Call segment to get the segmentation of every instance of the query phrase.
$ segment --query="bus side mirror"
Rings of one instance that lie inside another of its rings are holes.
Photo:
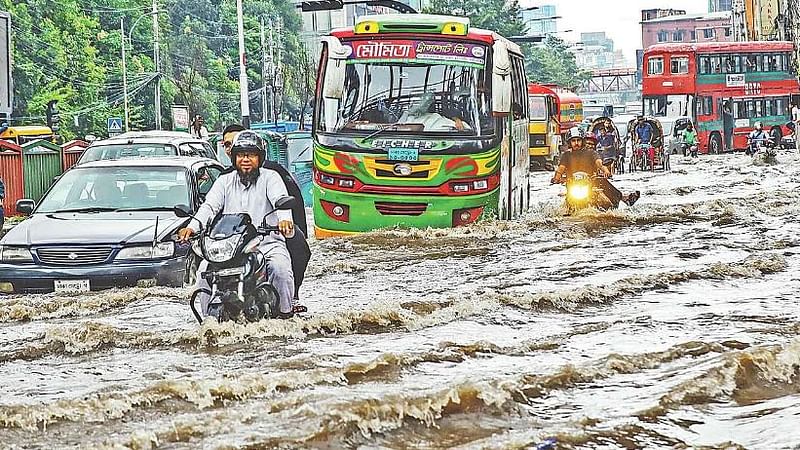
[[[493,115],[498,116],[504,116],[508,115],[511,109],[512,97],[512,84],[511,80],[512,72],[511,60],[509,54],[508,49],[505,43],[501,41],[496,41],[493,46],[492,90],[492,105]]]
[[[346,61],[352,52],[352,47],[342,45],[340,41],[334,37],[325,37],[323,41],[327,56],[325,60],[325,73],[323,81],[323,97],[333,99],[341,99],[344,95],[344,89],[346,70]]]

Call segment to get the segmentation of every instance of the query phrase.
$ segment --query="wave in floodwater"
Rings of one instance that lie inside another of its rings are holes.
[[[659,405],[638,415],[643,420],[651,421],[674,409],[689,405],[700,405],[715,402],[733,401],[739,404],[746,405],[786,396],[800,394],[800,339],[796,339],[786,345],[763,346],[723,355],[721,365],[691,380],[681,384],[659,399]]]
[[[571,312],[584,306],[609,303],[618,299],[697,280],[721,280],[733,278],[756,278],[786,270],[786,260],[780,255],[771,254],[746,259],[738,262],[713,264],[704,269],[669,272],[631,276],[606,285],[596,285],[560,291],[529,293],[488,292],[467,295],[445,302],[412,301],[407,303],[396,301],[377,301],[362,309],[325,312],[308,318],[295,318],[291,320],[273,320],[247,324],[206,322],[201,328],[163,331],[125,330],[112,325],[89,321],[74,325],[51,326],[37,342],[28,343],[17,349],[0,354],[0,363],[19,359],[30,360],[59,354],[78,355],[114,348],[151,349],[177,346],[197,349],[222,347],[270,338],[301,338],[311,335],[324,335],[348,333],[381,333],[399,329],[418,330],[497,311],[506,305],[526,309],[554,308]]]
[[[95,293],[70,296],[52,295],[38,295],[16,296],[0,300],[0,323],[18,322],[88,316],[123,307],[130,304],[150,298],[156,298],[163,299],[167,298],[180,299],[188,297],[189,291],[181,289],[158,287],[160,288],[139,288],[117,289]]]
[[[522,375],[500,378],[457,381],[450,385],[432,389],[404,389],[400,391],[390,391],[379,397],[360,395],[355,391],[350,391],[351,399],[326,399],[304,398],[300,395],[255,404],[272,412],[294,409],[307,402],[322,402],[319,407],[303,408],[301,430],[294,436],[260,436],[264,440],[249,439],[253,446],[302,447],[320,443],[351,443],[408,426],[435,427],[443,418],[460,415],[477,414],[511,418],[526,414],[526,407],[535,406],[538,399],[560,391],[574,389],[621,374],[633,374],[653,369],[678,360],[716,354],[726,357],[732,349],[721,343],[687,342],[662,351],[635,355],[611,355],[589,364],[565,366],[551,373]],[[243,412],[233,407],[230,417],[226,419],[224,413],[210,417],[195,417],[187,421],[176,420],[169,427],[148,435],[148,439],[159,442],[170,442],[180,434],[174,431],[191,429],[193,437],[201,437],[205,434],[214,434],[221,429],[230,429],[242,420]],[[367,365],[369,372],[388,363],[384,362]],[[131,436],[132,441],[138,441],[142,436]],[[250,420],[258,419],[243,414]]]

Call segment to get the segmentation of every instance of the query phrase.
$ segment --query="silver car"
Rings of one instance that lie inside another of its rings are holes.
[[[84,152],[76,164],[79,165],[94,161],[136,158],[167,157],[197,157],[208,158],[216,160],[216,153],[211,145],[206,141],[192,137],[189,133],[168,131],[137,131],[125,133],[108,139],[93,142]]]

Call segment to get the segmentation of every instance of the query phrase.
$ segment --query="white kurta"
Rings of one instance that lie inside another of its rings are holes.
[[[246,188],[240,181],[236,171],[223,175],[215,182],[195,216],[204,227],[220,213],[232,214],[241,213],[249,214],[254,225],[259,226],[265,218],[267,226],[277,226],[279,221],[292,221],[292,214],[290,210],[281,210],[267,216],[272,211],[277,200],[288,195],[284,182],[278,173],[272,170],[261,168],[259,177],[256,184]],[[276,288],[280,296],[281,312],[291,312],[294,293],[294,280],[290,256],[286,247],[284,237],[279,233],[270,233],[259,247],[259,251],[266,257],[270,283]],[[203,261],[199,267],[197,279],[197,288],[210,289],[209,284],[199,275],[207,269],[207,262]],[[209,298],[202,298],[203,312],[207,313]],[[200,226],[194,219],[188,226],[196,232]]]

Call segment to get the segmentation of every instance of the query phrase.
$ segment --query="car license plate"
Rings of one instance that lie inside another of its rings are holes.
[[[419,157],[419,150],[416,148],[389,148],[388,151],[388,159],[396,161],[418,161]]]
[[[54,288],[56,293],[84,293],[90,291],[90,280],[54,280]]]

